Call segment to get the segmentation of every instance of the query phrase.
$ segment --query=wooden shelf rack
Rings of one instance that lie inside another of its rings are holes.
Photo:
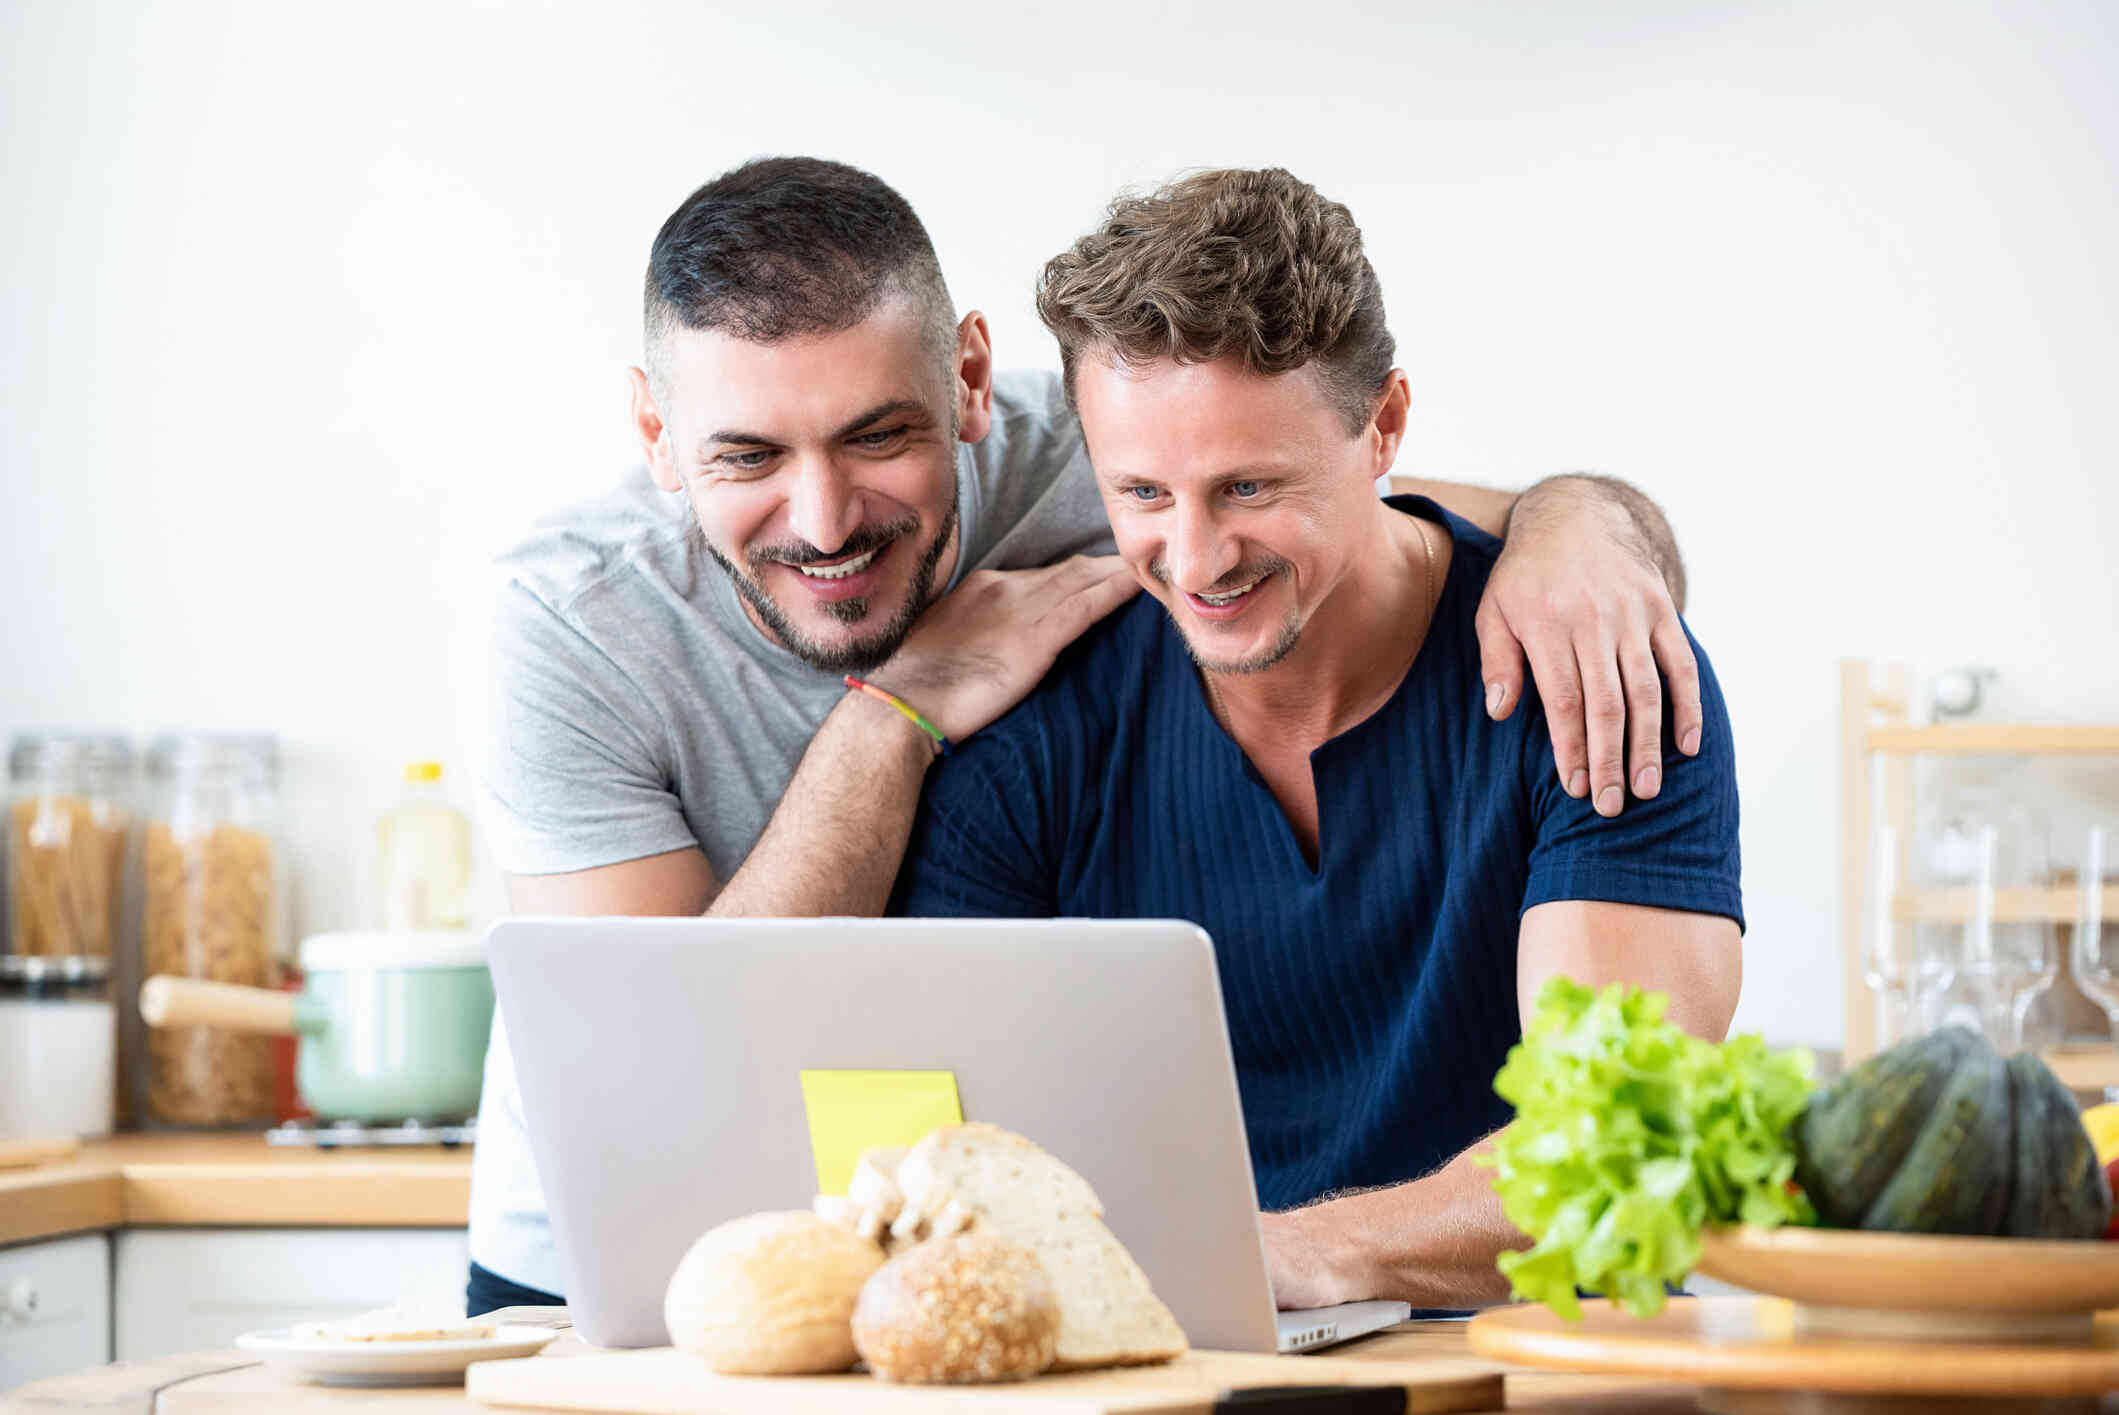
[[[1903,666],[1874,670],[1866,660],[1846,660],[1841,663],[1842,862],[1843,1056],[1850,1066],[1876,1048],[1874,997],[1864,980],[1863,939],[1870,918],[1868,902],[1871,832],[1879,817],[1896,828],[1900,880],[1906,879],[1911,842],[1911,759],[1923,755],[2030,755],[2119,756],[2119,724],[1962,723],[1916,725],[1908,722],[1910,674]],[[2054,886],[1996,889],[1993,918],[1998,922],[2075,923],[2081,907],[2081,891],[2064,879]],[[2119,1046],[2067,1047],[2048,1054],[2047,1059],[2066,1084],[2083,1091],[2119,1084]],[[1950,922],[1970,917],[1973,891],[1967,888],[1898,889],[1890,904],[1894,919],[1911,922]],[[2119,886],[2107,884],[2102,892],[2104,918],[2119,922]]]
[[[2119,1045],[2089,1046],[2072,1045],[2046,1052],[2043,1059],[2068,1088],[2080,1092],[2099,1092],[2108,1087],[2119,1086]]]

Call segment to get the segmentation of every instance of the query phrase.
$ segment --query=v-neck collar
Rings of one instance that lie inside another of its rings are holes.
[[[1193,661],[1174,619],[1164,612],[1164,628],[1175,650],[1190,668],[1192,711],[1204,720],[1206,730],[1222,744],[1216,749],[1231,755],[1251,788],[1259,793],[1275,819],[1281,849],[1311,883],[1320,882],[1329,872],[1332,861],[1331,847],[1340,832],[1327,830],[1328,813],[1324,778],[1319,764],[1374,726],[1394,717],[1427,660],[1446,612],[1461,593],[1461,553],[1447,516],[1436,503],[1425,497],[1392,497],[1386,501],[1394,509],[1428,522],[1449,538],[1452,551],[1443,582],[1415,657],[1393,691],[1372,713],[1312,749],[1307,758],[1318,807],[1318,845],[1315,865],[1306,858],[1292,822],[1263,774],[1216,714],[1203,673]],[[1419,514],[1422,509],[1434,512],[1432,516]]]

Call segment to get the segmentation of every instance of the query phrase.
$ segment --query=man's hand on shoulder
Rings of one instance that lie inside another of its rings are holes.
[[[1505,720],[1522,698],[1525,654],[1545,709],[1559,779],[1572,797],[1589,796],[1600,815],[1617,816],[1629,786],[1636,797],[1653,798],[1661,789],[1662,674],[1670,686],[1673,737],[1682,753],[1697,754],[1703,722],[1698,666],[1679,620],[1684,575],[1667,524],[1651,502],[1630,487],[1609,479],[1571,476],[1548,479],[1522,494],[1511,513],[1504,548],[1486,588],[1476,619],[1489,715]]]
[[[1076,557],[1033,571],[974,571],[955,589],[928,607],[896,653],[867,678],[917,708],[954,741],[971,736],[1011,708],[1033,689],[1067,645],[1138,591],[1138,580],[1118,556]]]

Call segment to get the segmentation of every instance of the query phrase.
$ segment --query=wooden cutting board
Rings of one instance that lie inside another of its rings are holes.
[[[1404,1391],[1406,1413],[1497,1410],[1503,1406],[1502,1374],[1487,1362],[1450,1359],[1379,1360],[1198,1351],[1167,1365],[1056,1375],[1019,1383],[969,1387],[893,1385],[863,1374],[816,1377],[736,1377],[715,1375],[694,1355],[663,1349],[474,1364],[467,1372],[466,1393],[474,1402],[501,1406],[657,1415],[883,1415],[889,1412],[934,1412],[938,1415],[1166,1415],[1212,1411],[1217,1396],[1232,1389],[1274,1386],[1383,1386]]]
[[[2081,1341],[2007,1345],[1968,1341],[1909,1341],[1814,1335],[1797,1330],[1791,1303],[1773,1298],[1711,1297],[1670,1302],[1655,1318],[1633,1318],[1606,1301],[1584,1301],[1581,1321],[1567,1322],[1542,1306],[1522,1305],[1491,1309],[1474,1317],[1468,1333],[1471,1350],[1499,1361],[1588,1373],[1645,1375],[1700,1384],[1703,1410],[1828,1412],[1838,1410],[1990,1411],[2014,1397],[2036,1397],[2050,1410],[2072,1409],[2058,1398],[2119,1390],[2119,1313],[2100,1314],[2093,1335]]]

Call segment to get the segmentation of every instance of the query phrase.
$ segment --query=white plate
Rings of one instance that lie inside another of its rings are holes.
[[[325,1385],[360,1386],[399,1386],[460,1383],[466,1368],[474,1362],[532,1356],[562,1333],[549,1328],[523,1325],[500,1325],[488,1338],[423,1341],[333,1341],[295,1337],[289,1328],[249,1333],[237,1338],[237,1347],[261,1357],[267,1364]]]

